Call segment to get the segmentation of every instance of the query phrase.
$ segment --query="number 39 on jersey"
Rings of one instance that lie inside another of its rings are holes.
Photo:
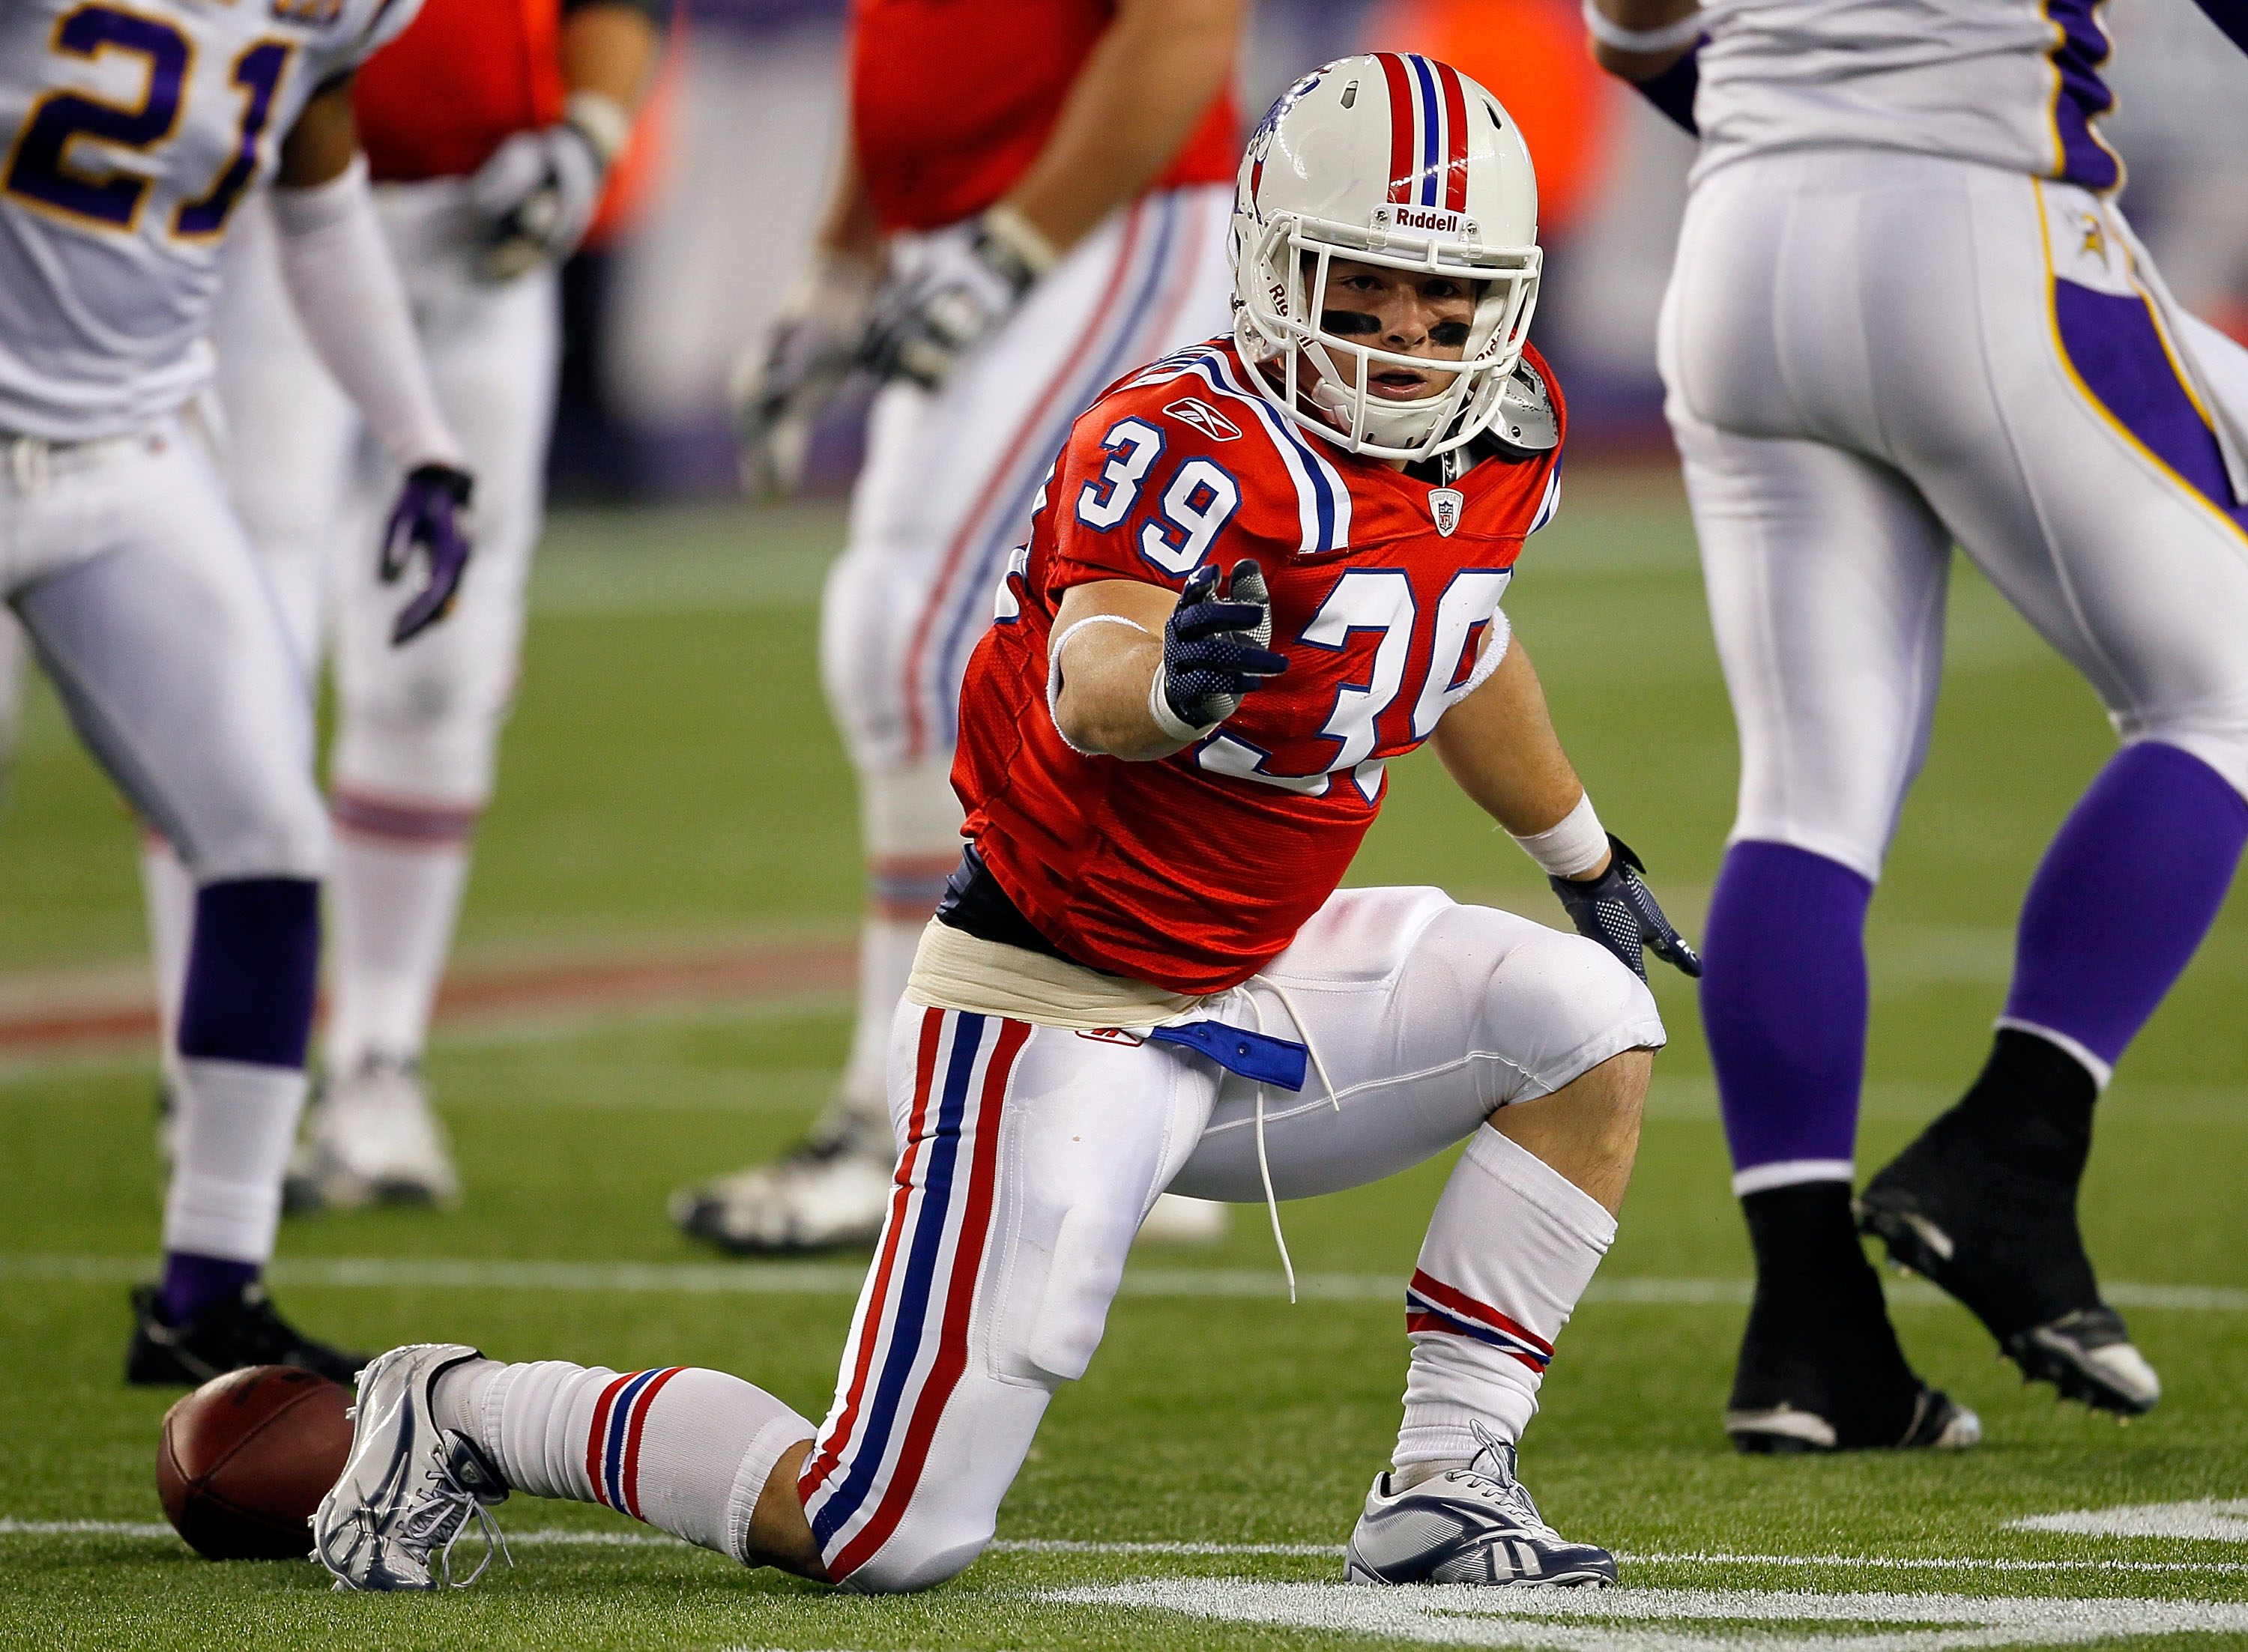
[[[1079,424],[1042,497],[1032,537],[999,600],[1002,623],[1016,623],[1025,605],[1051,614],[1068,586],[1096,579],[1132,579],[1176,588],[1196,566],[1252,557],[1264,568],[1274,601],[1274,644],[1291,663],[1196,748],[1174,758],[1215,779],[1267,787],[1351,811],[1371,812],[1381,796],[1386,763],[1428,739],[1446,709],[1477,688],[1504,655],[1509,633],[1499,604],[1525,536],[1552,514],[1558,483],[1557,454],[1485,459],[1447,490],[1297,433],[1241,380],[1244,368],[1229,346],[1217,343],[1169,359],[1111,394]]]

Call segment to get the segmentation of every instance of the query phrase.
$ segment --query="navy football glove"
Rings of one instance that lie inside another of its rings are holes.
[[[472,549],[461,519],[467,511],[474,483],[469,473],[442,464],[428,463],[408,474],[387,524],[380,553],[379,571],[384,584],[396,583],[405,572],[417,548],[427,552],[428,580],[395,619],[392,633],[393,646],[401,646],[446,616],[456,600]]]
[[[1611,863],[1600,877],[1590,881],[1549,876],[1549,881],[1580,934],[1603,945],[1644,980],[1647,977],[1642,949],[1648,949],[1689,977],[1698,978],[1703,973],[1702,959],[1668,921],[1653,895],[1640,876],[1645,867],[1630,847],[1610,833]]]
[[[1269,649],[1272,623],[1269,593],[1258,563],[1245,559],[1233,566],[1226,599],[1217,598],[1218,568],[1205,563],[1187,580],[1163,633],[1164,658],[1151,684],[1150,714],[1173,739],[1198,739],[1234,713],[1244,696],[1287,668],[1285,657]]]

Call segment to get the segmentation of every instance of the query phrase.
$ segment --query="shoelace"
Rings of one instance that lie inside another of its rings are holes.
[[[496,1518],[486,1505],[455,1479],[449,1463],[441,1461],[433,1473],[429,1487],[417,1496],[400,1518],[394,1541],[428,1571],[434,1548],[445,1587],[458,1589],[469,1587],[482,1577],[497,1554],[514,1565]],[[453,1551],[474,1518],[485,1546],[476,1566],[465,1579],[455,1580],[451,1557]]]
[[[1261,1081],[1256,1086],[1254,1129],[1260,1174],[1269,1218],[1285,1278],[1292,1306],[1298,1301],[1296,1280],[1278,1210],[1278,1203],[1266,1149],[1265,1131],[1266,1086]],[[1309,1023],[1283,987],[1268,979],[1264,983],[1288,1012],[1303,1043],[1312,1071],[1316,1073],[1332,1107],[1340,1113],[1340,1099],[1311,1033]],[[1249,1008],[1256,1032],[1264,1032],[1261,1007],[1244,984],[1229,989],[1219,997],[1230,1000],[1237,994]]]
[[[1527,1491],[1514,1476],[1515,1450],[1479,1422],[1470,1419],[1470,1429],[1479,1449],[1470,1459],[1465,1472],[1481,1480],[1493,1490],[1486,1495],[1515,1515],[1528,1532],[1559,1539],[1559,1534],[1544,1520]],[[1488,1471],[1477,1466],[1487,1458],[1491,1465]]]

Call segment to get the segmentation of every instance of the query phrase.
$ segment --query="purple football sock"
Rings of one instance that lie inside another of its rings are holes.
[[[1739,1191],[1811,1179],[1847,1180],[1853,1155],[1864,1061],[1868,998],[1862,929],[1873,885],[1835,860],[1788,846],[1749,840],[1731,847],[1724,861],[1704,928],[1701,1005]]]
[[[319,883],[301,878],[260,878],[214,882],[199,889],[189,960],[182,993],[177,1046],[182,1057],[214,1059],[298,1069],[305,1066],[314,1008],[319,947]]]
[[[301,1068],[305,1063],[314,1007],[319,939],[318,883],[299,878],[230,880],[207,885],[198,892],[194,936],[182,997],[178,1044],[181,1056],[281,1068]],[[213,1302],[236,1294],[262,1272],[257,1264],[175,1250],[168,1251],[158,1312],[168,1323],[180,1324]],[[209,1105],[191,1093],[182,1106]]]
[[[2222,905],[2248,836],[2248,803],[2205,762],[2176,747],[2151,741],[2128,747],[2109,761],[2060,828],[2032,882],[2022,913],[2006,1019],[2060,1033],[2112,1066],[2187,965]]]
[[[174,1251],[166,1255],[164,1275],[158,1299],[159,1313],[167,1324],[176,1326],[186,1322],[212,1302],[237,1295],[244,1286],[255,1281],[262,1272],[257,1265]]]

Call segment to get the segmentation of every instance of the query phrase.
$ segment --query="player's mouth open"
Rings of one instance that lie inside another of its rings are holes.
[[[1373,374],[1368,380],[1371,392],[1386,399],[1401,401],[1415,400],[1430,394],[1433,378],[1428,374],[1401,367],[1390,367]]]

